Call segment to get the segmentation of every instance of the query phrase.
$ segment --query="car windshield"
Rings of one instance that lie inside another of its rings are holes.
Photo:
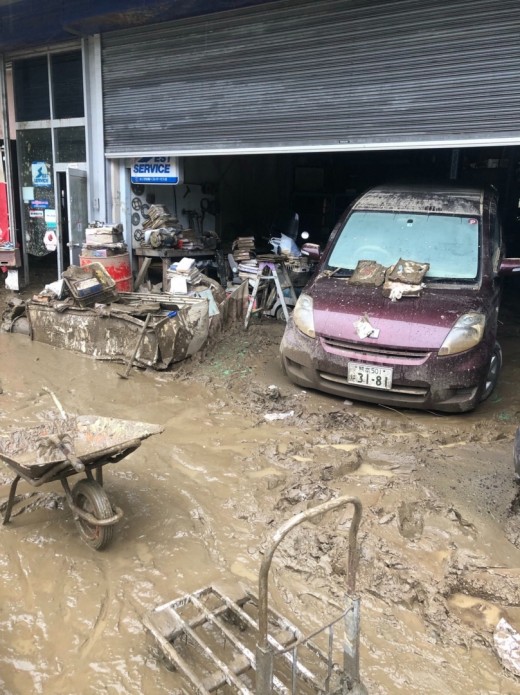
[[[360,211],[354,211],[347,219],[335,242],[328,260],[328,267],[353,272],[359,260],[373,260],[387,267],[397,262],[400,258],[431,265],[425,279],[460,280],[473,280],[477,278],[479,257],[479,226],[477,217],[451,215]]]

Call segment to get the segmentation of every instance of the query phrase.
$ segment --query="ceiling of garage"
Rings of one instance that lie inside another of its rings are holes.
[[[270,0],[164,0],[160,1],[134,0],[69,0],[65,3],[61,0],[49,0],[45,2],[38,0],[0,0],[0,53],[37,45],[43,45],[70,39],[74,36],[82,36],[114,30],[230,10],[261,4],[264,4]]]

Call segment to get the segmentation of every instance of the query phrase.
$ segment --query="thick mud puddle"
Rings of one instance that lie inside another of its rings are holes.
[[[153,607],[213,583],[254,587],[266,541],[281,522],[307,507],[341,494],[357,495],[363,501],[358,586],[362,601],[362,675],[370,693],[520,694],[520,681],[503,668],[493,648],[493,632],[501,616],[520,630],[520,526],[514,502],[517,491],[512,468],[512,440],[520,415],[520,397],[514,384],[520,373],[519,357],[513,342],[503,345],[507,360],[496,396],[471,415],[451,416],[383,409],[304,392],[290,385],[280,372],[276,353],[282,327],[268,322],[230,335],[211,351],[172,374],[134,371],[127,382],[117,377],[119,367],[32,343],[25,336],[0,334],[1,375],[0,420],[3,430],[38,423],[38,415],[54,407],[43,387],[51,389],[69,412],[151,422],[165,427],[128,457],[105,469],[105,488],[112,502],[126,512],[107,551],[96,553],[81,541],[59,484],[47,485],[18,503],[11,524],[0,528],[0,692],[10,695],[30,693],[91,694],[191,693],[189,685],[158,658],[154,643],[141,624],[141,616]],[[276,554],[271,585],[271,604],[307,632],[319,625],[345,593],[346,532],[334,513],[289,535]],[[6,500],[12,472],[0,463],[0,503]],[[26,484],[19,485],[22,497],[37,491]],[[268,413],[284,416],[267,422]]]

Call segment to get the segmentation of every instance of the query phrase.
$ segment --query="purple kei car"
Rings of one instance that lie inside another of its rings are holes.
[[[336,226],[320,259],[317,271],[300,296],[285,331],[280,348],[283,367],[293,383],[348,398],[394,406],[456,412],[472,410],[495,390],[503,358],[497,339],[497,321],[500,297],[500,276],[520,269],[520,259],[504,259],[496,195],[492,190],[451,187],[382,186],[369,190],[347,209]]]

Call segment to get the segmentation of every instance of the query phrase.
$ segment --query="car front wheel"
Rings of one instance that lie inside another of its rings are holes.
[[[502,364],[502,352],[499,344],[495,342],[495,346],[492,353],[482,392],[481,401],[486,400],[493,392],[498,382],[500,372]]]

